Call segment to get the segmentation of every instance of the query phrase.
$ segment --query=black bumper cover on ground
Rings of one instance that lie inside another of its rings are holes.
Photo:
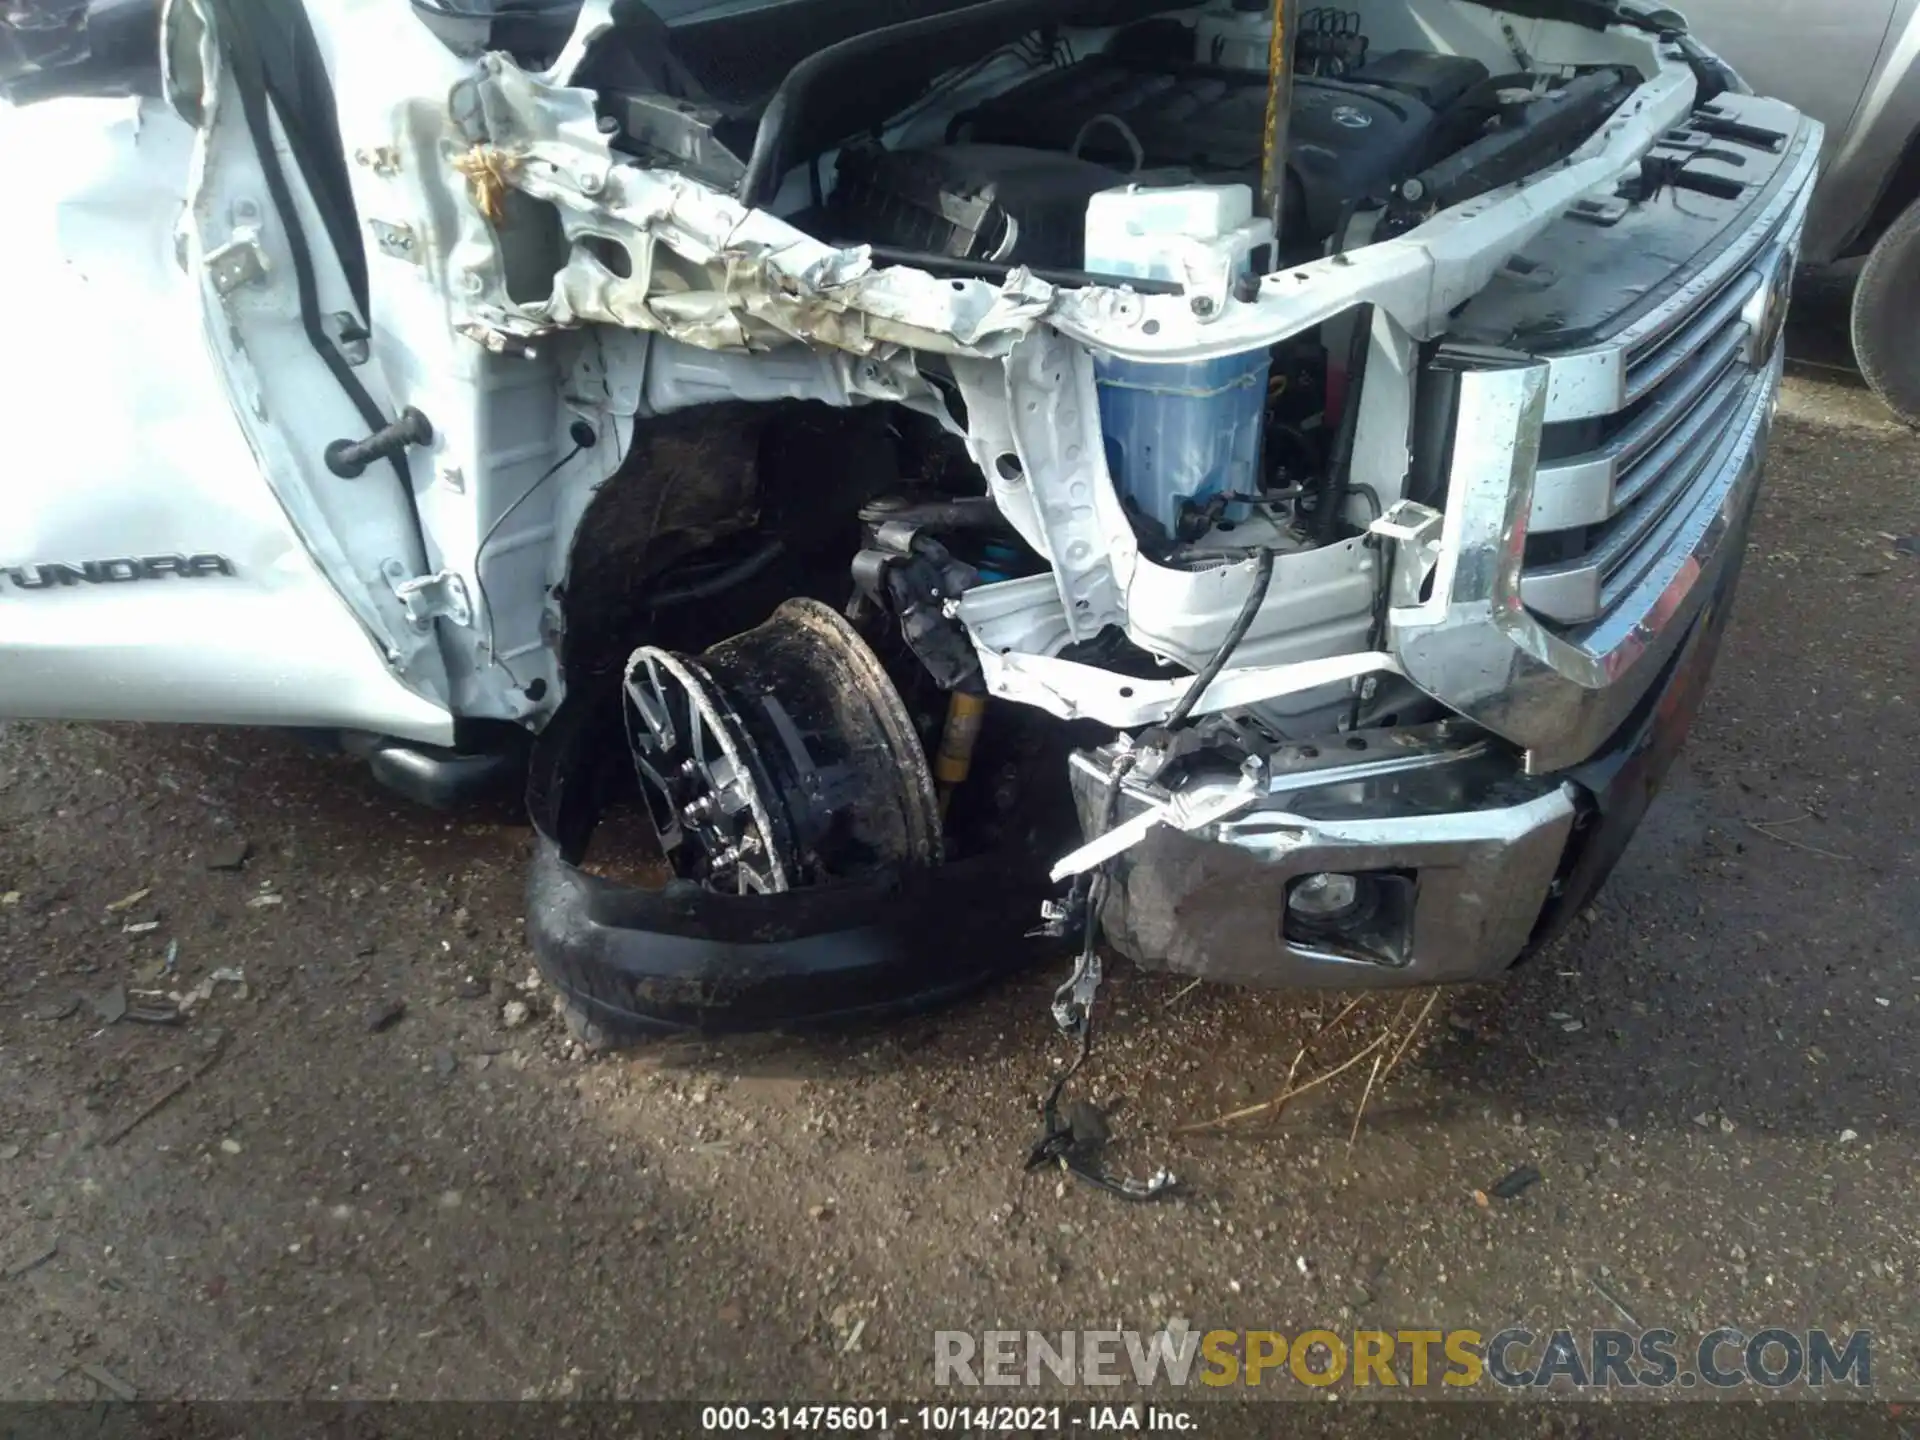
[[[581,698],[562,707],[534,747],[527,794],[536,837],[529,890],[528,931],[542,972],[578,1014],[611,1036],[690,1031],[713,1033],[802,1028],[884,1019],[936,1006],[1044,957],[1043,943],[1025,938],[1045,894],[1045,862],[1040,856],[982,856],[930,870],[908,870],[870,882],[819,887],[772,896],[722,896],[681,881],[653,891],[618,884],[578,869],[606,796],[624,788],[625,740],[616,727],[587,720],[617,709]]]

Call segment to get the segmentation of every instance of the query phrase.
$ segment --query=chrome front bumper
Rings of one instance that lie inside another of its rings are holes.
[[[1518,777],[1508,748],[1458,725],[1337,737],[1327,746],[1289,746],[1259,783],[1260,797],[1232,819],[1189,833],[1162,825],[1113,861],[1103,923],[1111,944],[1144,963],[1228,983],[1309,988],[1424,985],[1485,978],[1507,967],[1526,945],[1562,859],[1576,818],[1576,790],[1569,784]],[[1383,876],[1382,902],[1361,944],[1301,932],[1288,922],[1288,894],[1299,880],[1325,871]],[[1096,831],[1106,810],[1106,758],[1082,754],[1074,758],[1072,776],[1083,825]],[[1165,803],[1167,795],[1150,785],[1124,785],[1116,823]],[[1246,784],[1223,779],[1198,790],[1241,791]]]
[[[1392,610],[1409,674],[1478,724],[1348,735],[1290,748],[1254,781],[1232,775],[1170,791],[1150,783],[1123,783],[1114,829],[1153,811],[1161,822],[1113,859],[1103,921],[1114,947],[1142,964],[1229,983],[1289,988],[1402,987],[1498,978],[1524,952],[1565,871],[1576,824],[1592,797],[1566,774],[1628,731],[1687,638],[1724,622],[1724,606],[1709,626],[1700,617],[1735,578],[1759,482],[1779,370],[1777,358],[1763,375],[1748,421],[1726,438],[1717,467],[1698,483],[1698,503],[1683,516],[1684,538],[1647,577],[1645,602],[1615,618],[1604,641],[1558,636],[1519,604],[1520,548],[1503,539],[1532,501],[1524,441],[1494,441],[1495,434],[1526,435],[1525,424],[1494,425],[1539,404],[1543,366],[1481,371],[1465,387],[1462,411],[1478,418],[1457,458],[1503,451],[1500,463],[1456,468],[1454,497],[1480,525],[1460,527],[1429,604]],[[1288,895],[1308,875],[1366,875],[1399,898],[1366,936],[1302,936],[1289,914]],[[1111,755],[1076,754],[1072,776],[1084,831],[1101,833]]]

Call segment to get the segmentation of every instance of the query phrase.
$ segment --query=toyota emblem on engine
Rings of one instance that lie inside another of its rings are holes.
[[[1361,129],[1369,127],[1373,122],[1372,117],[1364,111],[1354,106],[1342,104],[1335,107],[1332,111],[1332,117],[1336,123],[1346,128]]]

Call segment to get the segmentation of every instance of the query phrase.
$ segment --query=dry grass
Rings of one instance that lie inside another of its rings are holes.
[[[1386,1083],[1427,1025],[1440,992],[1432,991],[1410,1023],[1406,1019],[1413,997],[1404,995],[1364,1044],[1343,1060],[1301,1082],[1297,1077],[1308,1056],[1373,997],[1365,996],[1352,1000],[1298,1049],[1280,1092],[1265,1102],[1175,1128],[1174,1135],[1186,1135],[1224,1131],[1240,1123],[1261,1118],[1278,1118],[1294,1099],[1323,1086],[1372,1059],[1350,1131],[1349,1146],[1355,1141],[1373,1093]]]

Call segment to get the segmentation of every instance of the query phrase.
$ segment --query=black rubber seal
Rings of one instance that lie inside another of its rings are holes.
[[[271,199],[283,223],[293,263],[302,325],[307,339],[372,432],[382,430],[389,422],[325,328],[319,306],[317,277],[306,233],[273,140],[272,117],[276,114],[332,239],[348,284],[364,316],[368,310],[364,253],[358,245],[344,160],[332,107],[331,88],[304,10],[275,1],[247,0],[258,12],[235,0],[215,0],[215,9],[243,111]],[[423,546],[425,534],[407,460],[398,452],[387,455],[416,537]]]

